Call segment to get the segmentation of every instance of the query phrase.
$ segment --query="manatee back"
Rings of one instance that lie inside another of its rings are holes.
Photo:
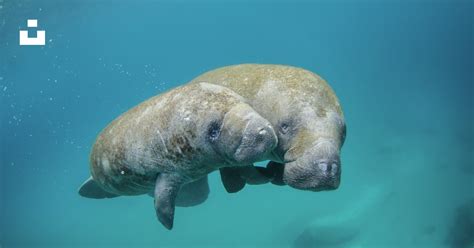
[[[93,146],[90,156],[90,169],[93,179],[106,190],[115,194],[122,195],[135,195],[144,194],[153,189],[156,177],[159,172],[159,169],[154,158],[164,148],[154,139],[158,136],[146,135],[154,124],[159,126],[158,122],[167,113],[163,96],[163,94],[151,98],[129,110],[118,117],[105,127],[98,136]]]
[[[343,116],[341,107],[339,101],[334,92],[324,79],[313,73],[304,69],[290,66],[265,64],[240,64],[219,68],[205,73],[192,80],[192,83],[207,82],[228,87],[250,101],[257,111],[267,111],[272,112],[275,105],[288,106],[293,106],[298,105],[293,102],[281,103],[282,98],[289,99],[303,99],[305,103],[317,109],[320,113],[328,111],[334,111]],[[261,103],[263,98],[267,103]],[[280,96],[279,94],[286,94]]]

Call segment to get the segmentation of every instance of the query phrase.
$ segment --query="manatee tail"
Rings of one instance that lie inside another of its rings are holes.
[[[120,196],[106,191],[101,188],[99,184],[95,181],[94,181],[92,177],[89,177],[81,186],[79,189],[78,193],[82,196],[88,198],[98,199],[111,198],[117,197]]]

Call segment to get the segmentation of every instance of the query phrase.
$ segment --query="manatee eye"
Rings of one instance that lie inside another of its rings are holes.
[[[283,123],[280,125],[280,129],[283,134],[285,134],[289,131],[289,127],[288,123]]]
[[[216,121],[214,121],[210,123],[208,129],[208,136],[211,141],[214,141],[218,139],[220,132],[220,124]]]

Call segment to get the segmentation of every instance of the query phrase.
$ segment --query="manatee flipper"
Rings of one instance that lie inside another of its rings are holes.
[[[246,183],[253,185],[265,184],[273,180],[276,172],[273,168],[271,169],[251,165],[247,166],[231,167],[220,168],[221,179],[228,193],[235,193],[243,189]],[[283,171],[281,171],[281,181],[282,179]]]
[[[155,186],[154,195],[154,203],[157,217],[160,222],[169,230],[171,230],[173,226],[175,207],[175,201],[178,193],[182,184],[183,184],[180,177],[172,174],[163,173],[159,173],[157,177]]]
[[[175,204],[180,207],[188,207],[198,205],[204,202],[208,197],[210,191],[208,181],[208,177],[207,175],[199,179],[189,183],[184,184],[181,188],[177,196]]]
[[[82,197],[97,199],[112,198],[120,196],[106,191],[101,188],[99,184],[95,181],[94,181],[92,177],[89,177],[80,187],[78,192]]]
[[[237,167],[223,167],[225,168],[220,168],[220,170],[221,180],[225,188],[228,193],[235,193],[243,189],[246,183],[244,179],[241,177],[239,168]]]
[[[264,173],[268,175],[272,178],[270,182],[273,184],[282,186],[285,185],[286,185],[283,180],[284,164],[279,163],[272,161],[270,161],[267,165]]]
[[[265,184],[271,181],[274,175],[269,172],[268,172],[266,168],[251,165],[251,166],[238,167],[240,175],[245,181],[247,184],[254,185]]]

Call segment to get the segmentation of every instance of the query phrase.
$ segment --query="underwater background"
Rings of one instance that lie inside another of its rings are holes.
[[[0,247],[374,247],[473,247],[474,229],[474,155],[473,70],[474,66],[473,1],[289,1],[94,1],[0,0]],[[156,219],[152,198],[145,196],[95,200],[80,197],[76,190],[89,175],[88,156],[96,135],[114,118],[143,100],[189,81],[203,72],[222,66],[242,63],[264,63],[293,65],[312,71],[326,79],[341,100],[347,124],[347,139],[342,151],[342,180],[338,190],[323,192],[309,192],[273,185],[248,186],[237,194],[226,194],[217,172],[210,175],[211,194],[204,204],[190,208],[177,208],[174,229],[168,232]],[[46,46],[19,46],[18,31],[26,28],[26,19],[38,18],[39,29],[46,29]]]

